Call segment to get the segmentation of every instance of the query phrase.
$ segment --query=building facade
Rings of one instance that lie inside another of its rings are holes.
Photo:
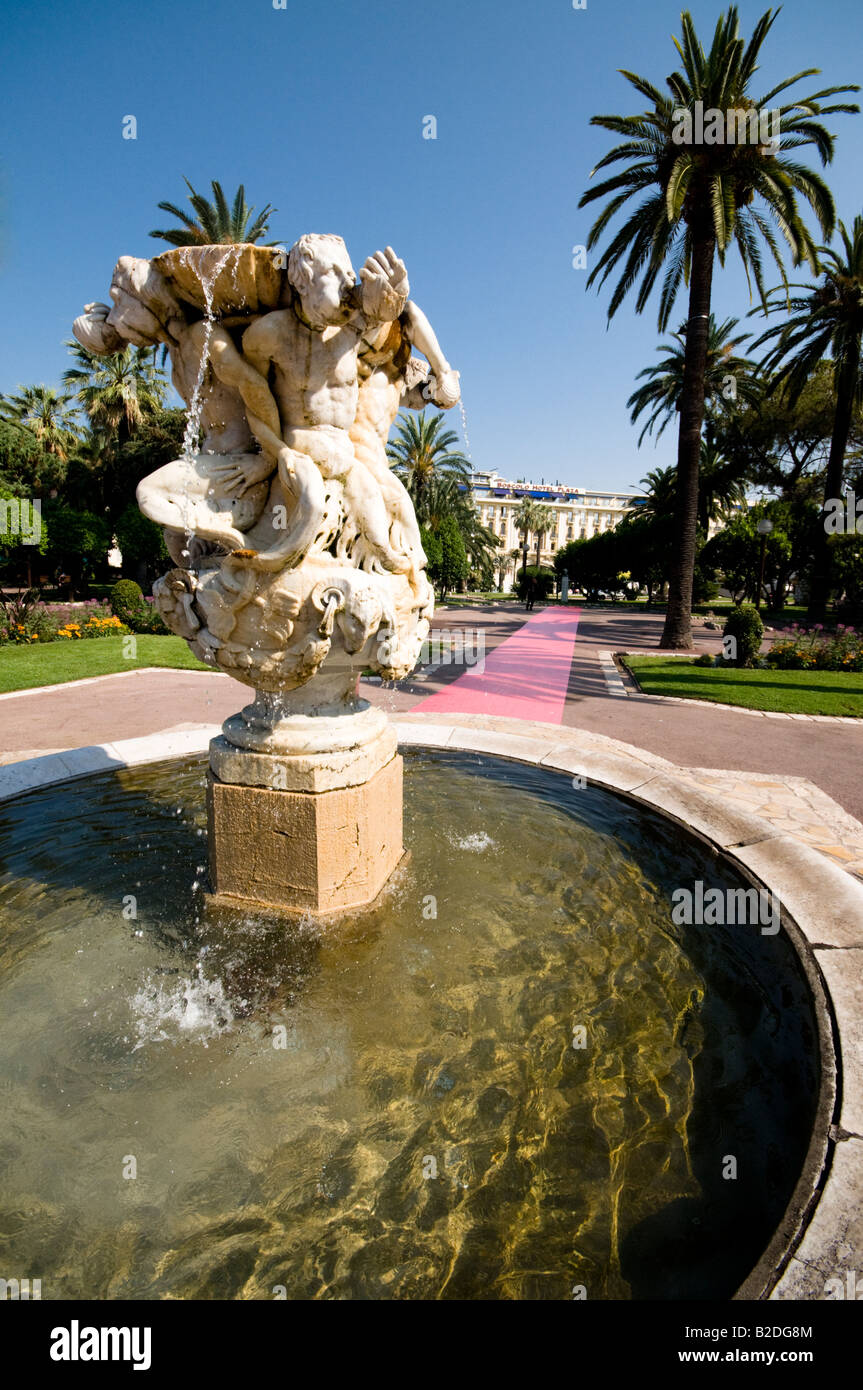
[[[564,485],[505,480],[493,471],[474,471],[470,477],[474,501],[482,523],[501,539],[500,557],[505,591],[511,589],[518,562],[511,559],[511,552],[522,547],[523,539],[514,522],[521,502],[526,499],[548,506],[556,513],[556,523],[542,538],[540,553],[541,563],[551,565],[558,550],[573,540],[586,539],[603,531],[613,529],[626,514],[644,500],[642,494],[632,494],[621,491],[607,492]],[[530,563],[535,563],[536,535],[530,532]]]

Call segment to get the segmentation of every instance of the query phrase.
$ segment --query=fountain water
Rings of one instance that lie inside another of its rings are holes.
[[[4,872],[0,888],[0,1082],[5,1118],[0,1169],[0,1249],[7,1269],[42,1273],[45,1298],[272,1299],[278,1287],[288,1299],[571,1299],[574,1285],[585,1285],[589,1299],[729,1298],[757,1260],[783,1213],[805,1152],[818,1082],[811,999],[787,938],[735,928],[674,927],[670,911],[673,886],[698,877],[727,889],[744,886],[732,867],[669,823],[594,788],[574,790],[569,776],[472,755],[413,753],[406,757],[406,828],[413,851],[374,906],[333,919],[305,920],[289,935],[273,915],[250,910],[202,913],[198,878],[207,768],[203,759],[128,770],[32,793],[0,809]],[[735,1153],[743,1181],[723,1181],[722,1155]],[[118,906],[133,891],[137,916],[126,922]],[[136,1182],[121,1180],[129,1156],[137,1162]]]
[[[201,268],[193,265],[189,267],[198,277],[204,302],[204,334],[197,375],[186,411],[186,424],[183,437],[182,460],[187,466],[187,482],[183,499],[184,527],[186,538],[186,555],[190,554],[188,547],[193,534],[191,512],[191,477],[200,445],[201,416],[204,402],[203,387],[209,362],[211,340],[216,321],[214,306],[214,289],[216,281],[229,262],[233,259],[233,277],[235,285],[239,246],[227,245],[222,256]],[[181,248],[180,258],[188,248]]]
[[[460,398],[459,403],[463,436],[465,444],[465,453],[468,460],[472,462],[469,439],[466,413],[463,401]]]

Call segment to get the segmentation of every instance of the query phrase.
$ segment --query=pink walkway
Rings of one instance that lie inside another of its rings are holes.
[[[519,631],[496,647],[485,660],[483,669],[472,667],[445,688],[422,700],[412,708],[429,714],[457,712],[526,719],[560,725],[564,708],[580,611],[549,607],[532,616]]]

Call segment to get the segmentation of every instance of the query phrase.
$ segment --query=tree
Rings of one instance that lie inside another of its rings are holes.
[[[70,406],[71,396],[60,394],[52,388],[40,385],[19,388],[18,393],[0,399],[0,418],[20,424],[29,430],[43,450],[52,455],[61,463],[66,461],[79,435],[78,423]]]
[[[597,533],[592,538],[575,540],[562,547],[555,556],[554,568],[559,576],[565,572],[569,575],[572,587],[580,589],[590,599],[595,599],[601,590],[616,591],[619,587],[621,566],[621,547],[617,530]]]
[[[646,589],[648,606],[652,603],[654,595],[667,581],[673,534],[673,512],[653,513],[642,507],[627,514],[614,531],[618,545],[621,569],[629,574],[633,583]]]
[[[47,523],[50,540],[49,552],[50,564],[68,571],[74,585],[81,580],[86,580],[89,569],[104,562],[112,542],[111,526],[104,516],[70,507],[63,499],[49,499],[43,506],[43,518]]]
[[[468,515],[462,519],[460,508],[455,514],[464,542],[468,567],[468,577],[474,581],[478,589],[487,590],[493,588],[495,565],[502,542],[493,530],[482,525],[473,504],[468,504]]]
[[[447,516],[443,521],[437,534],[441,549],[441,560],[431,577],[438,582],[441,593],[441,601],[445,600],[448,590],[457,587],[466,576],[468,571],[467,559],[463,539],[456,519],[452,516]]]
[[[432,500],[439,508],[446,497],[451,501],[461,488],[467,490],[472,469],[469,460],[452,446],[459,441],[456,432],[442,428],[445,422],[443,412],[427,416],[424,410],[419,416],[404,411],[398,418],[395,438],[387,445],[387,455],[393,470],[403,483],[412,499],[419,522],[426,525]]]
[[[253,222],[252,217],[255,209],[246,205],[244,185],[240,184],[230,210],[221,186],[216,180],[212,181],[213,202],[198,194],[188,179],[183,179],[190,191],[189,200],[195,216],[193,217],[171,202],[163,201],[158,204],[159,209],[168,212],[183,224],[181,228],[150,231],[150,236],[167,242],[176,247],[216,244],[255,244],[268,232],[268,218],[278,210],[267,204]]]
[[[21,489],[21,495],[40,497],[58,486],[66,475],[66,465],[58,459],[57,455],[47,453],[40,445],[35,436],[28,428],[9,422],[0,422],[0,481],[11,487]]]
[[[714,441],[709,430],[708,437],[702,440],[699,468],[698,525],[706,538],[711,523],[718,518],[726,516],[735,508],[746,504],[746,490],[739,472],[739,465],[727,457]]]
[[[157,566],[170,559],[163,538],[163,529],[144,516],[135,502],[130,502],[116,520],[114,529],[117,545],[122,554],[124,571],[133,570],[138,583],[143,587],[149,583]]]
[[[638,506],[638,513],[642,515],[667,518],[673,515],[675,509],[676,489],[676,471],[672,466],[649,471],[639,482],[639,487],[644,490],[645,500]]]
[[[698,469],[705,404],[708,334],[714,261],[724,264],[728,250],[736,244],[749,282],[754,281],[763,304],[766,299],[760,251],[763,241],[787,282],[771,220],[782,230],[796,266],[804,260],[817,269],[817,248],[799,213],[797,195],[809,204],[825,237],[831,236],[835,215],[831,193],[819,174],[788,155],[803,146],[814,145],[824,166],[832,159],[834,140],[816,116],[859,110],[848,103],[823,104],[823,99],[859,89],[855,86],[830,87],[778,107],[781,134],[777,145],[759,129],[759,117],[783,91],[818,69],[809,69],[784,80],[755,100],[751,92],[760,51],[778,13],[768,10],[757,23],[748,45],[739,35],[738,10],[732,5],[718,20],[710,48],[705,52],[688,11],[682,15],[682,40],[674,39],[683,66],[667,78],[669,97],[644,78],[625,70],[623,74],[650,105],[637,116],[595,115],[591,122],[625,138],[601,159],[593,172],[625,161],[625,168],[581,196],[580,206],[609,198],[588,236],[588,251],[595,248],[614,217],[633,194],[648,194],[608,244],[587,280],[602,285],[622,260],[623,268],[609,302],[609,319],[640,277],[635,311],[642,312],[664,268],[658,315],[659,332],[665,331],[681,282],[687,281],[689,297],[677,455],[676,538],[662,647],[691,650],[691,602],[697,538]],[[711,124],[709,141],[700,119],[705,111],[719,113],[723,130]]]
[[[786,384],[789,402],[793,405],[829,350],[832,358],[835,407],[824,491],[824,505],[841,495],[844,468],[854,412],[863,405],[863,374],[860,369],[861,347],[863,340],[863,216],[857,215],[850,236],[841,220],[838,225],[843,245],[843,255],[827,247],[819,247],[823,276],[822,283],[815,289],[796,285],[807,292],[790,300],[790,318],[766,330],[754,347],[773,341],[774,345],[762,367],[771,378],[771,388]],[[831,556],[826,533],[823,526],[815,547],[809,607],[809,618],[824,622],[831,586]],[[787,296],[774,291],[765,312],[787,304]]]
[[[528,498],[523,498],[520,503],[514,515],[514,523],[516,530],[520,532],[522,537],[522,570],[527,572],[528,545],[529,541],[529,532],[534,529],[536,515],[539,509],[537,503]]]
[[[731,336],[739,320],[733,318],[725,320],[718,326],[712,313],[709,322],[705,372],[706,401],[705,409],[708,414],[723,414],[723,402],[740,400],[750,405],[761,397],[753,362],[735,353],[734,349],[746,341],[748,335]],[[684,322],[673,336],[673,342],[660,345],[657,351],[667,354],[657,364],[644,368],[635,378],[647,380],[628,397],[627,406],[631,408],[630,420],[633,424],[646,409],[652,411],[637,440],[640,448],[646,434],[652,434],[655,425],[659,425],[656,434],[657,441],[672,418],[681,410],[685,358],[686,326]],[[733,395],[729,384],[729,380],[733,381]]]
[[[542,541],[546,533],[556,526],[557,514],[550,506],[539,504],[534,509],[532,526],[535,532],[536,546],[536,569],[540,570],[540,555]]]
[[[821,362],[792,404],[787,385],[780,385],[770,393],[765,392],[756,406],[726,417],[714,427],[716,442],[723,455],[731,461],[738,476],[746,477],[751,484],[783,497],[814,497],[819,490],[823,494],[823,475],[826,468],[835,415],[835,400],[832,368],[828,362]],[[863,445],[863,413],[857,409],[852,420],[849,456]]]
[[[706,543],[699,558],[702,565],[719,572],[725,585],[737,603],[747,600],[757,603],[759,599],[761,536],[757,528],[758,522],[767,517],[774,525],[765,539],[764,583],[770,609],[782,609],[789,583],[808,567],[817,512],[814,506],[801,500],[776,499],[767,503],[758,504],[732,517],[720,531]]]
[[[64,372],[64,381],[73,389],[75,397],[85,412],[95,435],[100,442],[120,447],[129,439],[140,425],[146,412],[155,410],[162,406],[167,390],[167,381],[154,362],[154,349],[130,346],[118,353],[99,357],[75,341],[67,343],[76,365]]]

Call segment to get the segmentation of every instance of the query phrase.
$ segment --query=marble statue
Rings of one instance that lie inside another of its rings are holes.
[[[454,406],[460,386],[424,313],[410,300],[406,268],[390,247],[367,258],[357,278],[342,238],[309,234],[285,252],[253,246],[194,247],[168,251],[150,260],[121,256],[111,277],[110,304],[90,304],[74,324],[75,337],[94,354],[114,353],[128,344],[168,348],[174,385],[188,407],[189,421],[183,456],[144,478],[136,491],[142,512],[163,527],[174,568],[154,585],[155,602],[169,629],[185,638],[196,655],[256,689],[255,703],[226,723],[219,776],[230,763],[232,779],[270,785],[271,770],[235,770],[232,749],[295,758],[293,786],[305,787],[304,770],[325,756],[368,747],[382,738],[382,716],[357,698],[357,678],[364,667],[396,680],[414,669],[433,611],[433,596],[411,498],[388,464],[385,442],[399,410]]]

